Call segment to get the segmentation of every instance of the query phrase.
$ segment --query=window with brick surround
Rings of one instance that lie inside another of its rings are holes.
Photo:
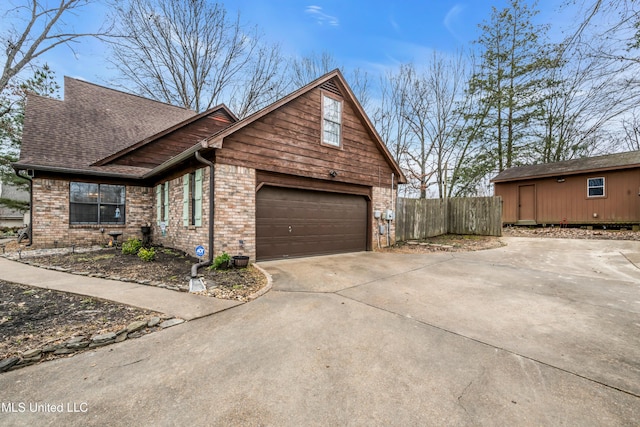
[[[342,101],[323,94],[322,99],[322,117],[323,115],[322,143],[330,146],[341,147],[341,130],[342,108]]]
[[[156,186],[156,215],[157,223],[165,222],[168,226],[169,216],[169,182],[167,182],[160,184]]]
[[[203,173],[203,169],[199,169],[194,172],[183,175],[183,226],[202,226],[202,195]]]
[[[70,182],[70,207],[69,220],[70,224],[125,224],[125,186],[121,185],[100,184],[94,183]]]

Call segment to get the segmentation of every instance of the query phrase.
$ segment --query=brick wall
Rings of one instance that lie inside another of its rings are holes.
[[[386,232],[390,232],[391,244],[395,244],[395,220],[390,222],[390,230],[386,230],[387,226],[387,221],[373,218],[373,241],[372,239],[374,251],[378,246],[380,241],[380,247],[387,247],[387,236]],[[391,200],[391,188],[373,187],[372,196],[372,206],[374,213],[376,210],[383,212],[389,208],[395,212],[395,203],[397,195],[394,190],[393,204]],[[381,235],[379,232],[380,227],[378,226],[385,224],[385,234]]]
[[[243,167],[220,164],[216,164],[215,187],[216,197],[214,227],[215,231],[214,254],[218,255],[224,251],[233,256],[240,254],[249,256],[251,260],[255,260],[255,198],[256,174],[254,169]],[[244,242],[244,246],[240,246],[240,239]]]
[[[73,244],[80,246],[86,246],[98,244],[105,244],[110,240],[109,231],[119,231],[123,233],[122,239],[133,237],[141,237],[140,227],[152,221],[150,207],[153,200],[152,189],[144,187],[132,186],[126,186],[126,225],[69,225],[69,180],[63,180],[34,178],[33,183],[33,223],[32,227],[33,237],[33,247],[67,247]]]
[[[253,261],[255,257],[255,169],[221,164],[215,164],[215,174],[214,257],[224,252],[230,255],[248,255]],[[163,237],[158,221],[153,220],[153,242],[181,250],[193,256],[196,245],[204,246],[209,257],[208,236],[209,212],[209,168],[204,168],[203,179],[203,199],[202,226],[183,226],[183,176],[173,179],[169,183],[169,220]],[[154,196],[153,213],[154,220],[156,215]],[[239,240],[243,241],[242,247]]]
[[[169,181],[169,219],[166,223],[165,233],[164,236],[156,217],[156,211],[155,188],[153,191],[154,195],[152,208],[153,214],[153,219],[152,226],[153,234],[152,239],[154,244],[160,244],[164,246],[181,250],[191,256],[195,256],[195,246],[202,245],[206,250],[205,259],[209,256],[208,238],[209,216],[209,167],[203,168],[203,176],[202,191],[203,195],[202,208],[202,221],[201,226],[184,226],[183,219],[184,175],[178,177]]]

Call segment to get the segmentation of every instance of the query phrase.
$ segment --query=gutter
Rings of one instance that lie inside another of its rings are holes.
[[[200,162],[208,166],[209,168],[209,206],[208,249],[209,255],[207,260],[192,265],[191,270],[191,277],[192,279],[196,277],[200,268],[211,265],[213,262],[213,255],[214,251],[213,247],[214,243],[214,215],[215,201],[214,197],[215,193],[214,163],[202,157],[198,148],[195,152],[195,158]]]
[[[31,246],[33,243],[32,225],[33,223],[33,182],[32,178],[28,176],[24,176],[19,174],[20,170],[14,169],[15,175],[18,177],[29,181],[29,193],[30,197],[29,208],[29,223],[28,227],[29,239],[29,243],[25,246]]]

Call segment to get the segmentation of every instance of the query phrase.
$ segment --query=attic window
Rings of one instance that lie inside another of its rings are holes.
[[[605,177],[599,177],[597,178],[587,178],[587,197],[605,197]]]
[[[341,147],[341,129],[342,107],[342,101],[323,94],[322,111],[323,118],[322,141],[324,144],[336,147]]]

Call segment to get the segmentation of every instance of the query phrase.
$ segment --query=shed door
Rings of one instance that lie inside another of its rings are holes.
[[[256,198],[256,258],[259,260],[360,251],[366,250],[367,224],[367,202],[363,196],[265,186],[258,191]]]
[[[518,210],[518,221],[531,221],[535,222],[535,185],[523,185],[518,187],[519,188],[518,201],[519,205]]]

